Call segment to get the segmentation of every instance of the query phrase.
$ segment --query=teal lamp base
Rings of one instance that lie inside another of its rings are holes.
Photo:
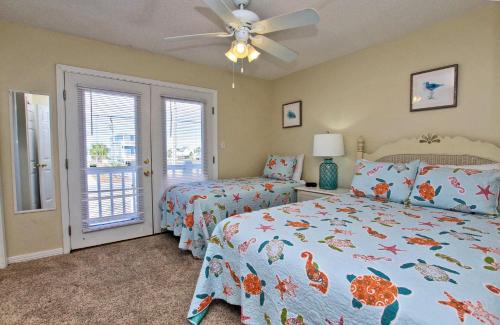
[[[320,189],[333,190],[337,189],[338,172],[338,168],[331,158],[327,158],[320,166],[320,174],[319,185]]]

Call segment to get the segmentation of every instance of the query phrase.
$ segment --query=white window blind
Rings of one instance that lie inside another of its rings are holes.
[[[164,97],[162,100],[162,133],[163,145],[163,175],[166,179],[167,186],[188,182],[200,181],[208,179],[208,165],[206,127],[205,122],[204,103],[200,102]]]
[[[77,90],[78,94],[78,108],[81,120],[80,127],[80,158],[82,205],[81,211],[83,231],[86,232],[126,224],[143,222],[143,196],[142,179],[139,175],[140,163],[140,124],[138,110],[140,106],[140,95],[86,88],[78,86]]]

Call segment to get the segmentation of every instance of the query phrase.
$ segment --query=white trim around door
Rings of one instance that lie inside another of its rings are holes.
[[[206,96],[210,98],[209,102],[212,108],[213,116],[211,124],[212,133],[210,134],[211,142],[211,149],[214,160],[212,168],[211,178],[218,178],[218,154],[217,150],[218,146],[217,133],[217,91],[215,90],[154,80],[88,69],[63,65],[56,65],[57,95],[58,129],[60,180],[63,240],[63,252],[68,254],[71,250],[70,229],[69,198],[67,165],[68,149],[68,145],[66,134],[66,101],[65,78],[66,73],[71,73],[112,79],[117,80],[139,83],[150,86],[152,90],[156,87],[160,87],[164,89],[170,89],[177,92],[183,92],[198,93],[201,97]],[[159,213],[154,212],[154,233],[160,232],[159,226]],[[158,210],[158,202],[152,202],[154,211]],[[151,110],[155,111],[153,105]],[[159,196],[156,193],[154,197]]]

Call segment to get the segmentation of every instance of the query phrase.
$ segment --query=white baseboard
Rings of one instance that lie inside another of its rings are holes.
[[[57,249],[42,251],[26,254],[8,257],[8,262],[9,264],[33,260],[52,256],[59,255],[63,254],[63,248],[57,248]]]

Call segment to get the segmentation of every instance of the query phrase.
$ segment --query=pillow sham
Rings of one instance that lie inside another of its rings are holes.
[[[410,202],[415,205],[435,207],[444,209],[460,211],[469,213],[473,212],[485,214],[497,214],[498,200],[500,188],[500,172],[494,169],[488,170],[454,167],[446,167],[421,163],[419,169],[413,190],[410,196]]]
[[[419,164],[418,160],[413,161],[405,164],[400,164],[380,162],[374,162],[366,160],[358,160],[356,163],[355,174],[352,183],[351,190],[354,195],[359,196],[375,197],[389,200],[395,202],[401,203],[408,199],[414,183]]]
[[[490,170],[495,170],[499,172],[500,172],[500,163],[493,163],[491,164],[470,165],[438,165],[441,167],[447,167],[455,169],[459,168],[466,169]],[[498,199],[498,203],[497,210],[500,216],[500,194],[499,192]]]
[[[304,154],[300,154],[296,156],[297,163],[296,164],[292,178],[292,179],[296,181],[300,181],[301,180],[303,168]]]
[[[268,178],[272,178],[282,180],[288,180],[292,178],[295,168],[297,161],[296,156],[283,156],[269,155],[263,172],[263,176]]]

